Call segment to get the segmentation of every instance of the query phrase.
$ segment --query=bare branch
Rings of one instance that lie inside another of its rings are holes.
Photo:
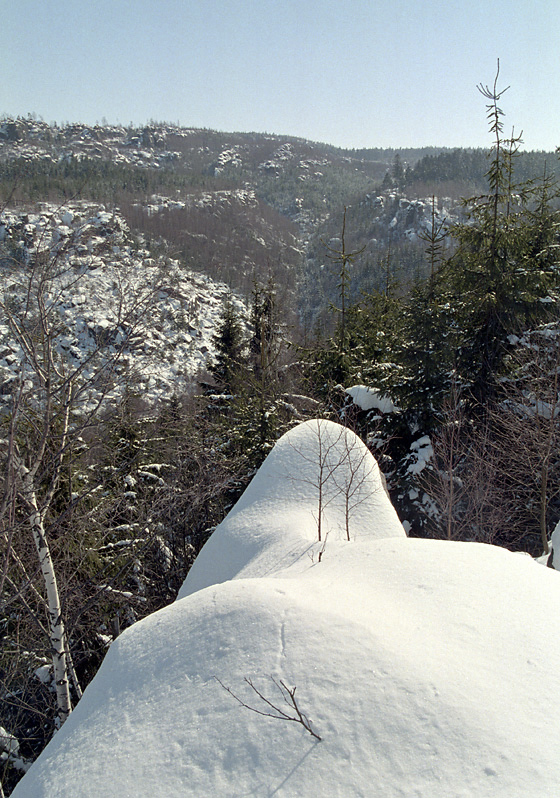
[[[276,704],[267,698],[253,683],[251,679],[245,677],[244,680],[263,703],[271,709],[271,712],[258,709],[245,702],[234,693],[230,688],[223,684],[219,678],[215,676],[214,678],[220,685],[227,692],[242,706],[251,711],[262,716],[280,720],[298,723],[310,733],[313,737],[319,741],[322,739],[313,729],[308,718],[300,709],[295,696],[296,691],[296,687],[290,688],[281,680],[277,680],[272,676],[269,677],[274,684],[278,689],[284,701],[296,715],[289,714]]]

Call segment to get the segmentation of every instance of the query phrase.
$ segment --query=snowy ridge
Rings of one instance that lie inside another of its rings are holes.
[[[0,122],[0,160],[12,161],[19,158],[29,161],[48,161],[52,163],[63,162],[71,158],[110,161],[115,164],[157,169],[168,165],[179,158],[179,153],[167,148],[167,135],[176,130],[171,125],[162,130],[148,127],[141,129],[130,129],[120,125],[112,126],[89,126],[82,124],[67,125],[63,127],[51,126],[42,121],[29,119],[7,119]],[[184,130],[182,136],[193,131]]]
[[[560,600],[558,573],[535,564],[529,557],[486,545],[406,539],[383,490],[370,490],[377,482],[376,470],[343,430],[327,422],[309,422],[287,433],[267,459],[245,495],[208,544],[186,580],[181,600],[131,627],[118,638],[74,713],[16,788],[13,798],[123,798],[241,796],[308,798],[541,798],[558,794],[560,767],[554,744],[560,732],[560,626],[557,613],[546,611]],[[347,540],[345,506],[340,491],[357,465],[362,494]],[[322,542],[317,540],[317,487],[325,487],[324,526],[330,533]],[[295,716],[280,685],[292,691],[307,726],[281,718],[279,711]],[[328,450],[329,478],[321,484],[321,463]],[[238,557],[222,571],[218,560]]]

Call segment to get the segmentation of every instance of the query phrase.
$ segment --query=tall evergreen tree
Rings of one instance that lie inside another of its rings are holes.
[[[279,395],[281,390],[280,363],[283,341],[277,317],[275,285],[270,281],[265,285],[254,283],[246,341],[241,331],[239,321],[232,309],[226,305],[221,326],[215,340],[218,348],[218,354],[213,373],[229,391],[230,395],[221,397],[216,406],[216,399],[210,413],[213,420],[220,448],[235,460],[243,458],[248,472],[260,465],[276,439],[284,421],[280,409]]]
[[[462,332],[458,355],[458,371],[477,402],[484,404],[495,393],[509,343],[509,338],[543,318],[545,308],[542,302],[558,279],[557,270],[549,248],[546,256],[541,252],[537,259],[528,244],[535,228],[534,212],[529,211],[533,191],[530,185],[515,185],[513,181],[513,164],[521,139],[513,135],[509,138],[503,138],[503,113],[498,104],[507,89],[497,91],[499,67],[493,87],[478,87],[488,102],[487,108],[490,128],[495,140],[490,155],[490,166],[487,175],[490,190],[486,195],[466,201],[469,212],[468,222],[456,226],[452,232],[459,246],[447,267],[447,281],[452,291],[457,323]],[[546,219],[546,201],[540,212],[540,224]]]
[[[232,391],[239,378],[246,359],[244,350],[246,345],[242,322],[239,314],[229,294],[225,300],[222,315],[219,326],[213,340],[216,350],[216,356],[211,368],[211,373],[226,390]]]

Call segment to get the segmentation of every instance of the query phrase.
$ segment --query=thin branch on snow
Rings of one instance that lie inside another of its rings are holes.
[[[261,716],[298,723],[304,727],[313,737],[319,741],[322,739],[312,728],[309,720],[305,714],[301,711],[295,697],[296,687],[290,688],[281,680],[277,681],[274,677],[270,676],[271,680],[280,692],[285,703],[296,714],[294,716],[285,711],[264,696],[249,678],[245,677],[244,680],[254,692],[273,712],[263,711],[246,703],[241,699],[228,687],[222,683],[218,677],[214,677],[221,687],[233,697],[240,705]]]

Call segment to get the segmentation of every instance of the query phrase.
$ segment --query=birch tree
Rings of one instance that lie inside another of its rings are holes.
[[[4,388],[0,453],[3,460],[0,506],[0,539],[2,546],[1,586],[4,590],[3,605],[30,596],[29,611],[48,639],[56,691],[57,723],[62,725],[72,710],[71,682],[77,699],[81,692],[72,664],[52,535],[57,528],[57,518],[68,515],[75,500],[67,490],[67,503],[61,504],[60,489],[85,431],[91,429],[109,405],[109,396],[123,377],[119,365],[125,350],[130,351],[130,341],[141,325],[144,312],[153,300],[153,289],[134,294],[122,291],[112,323],[105,328],[103,338],[91,339],[89,349],[74,358],[64,355],[65,329],[58,314],[58,301],[63,293],[78,289],[80,274],[67,256],[71,241],[55,245],[45,238],[27,253],[27,262],[15,264],[5,257],[4,264],[17,281],[3,293],[0,307],[8,328],[9,349],[18,361],[18,377]],[[31,563],[25,541],[26,534],[32,539],[37,563]],[[47,620],[42,622],[43,610]]]

